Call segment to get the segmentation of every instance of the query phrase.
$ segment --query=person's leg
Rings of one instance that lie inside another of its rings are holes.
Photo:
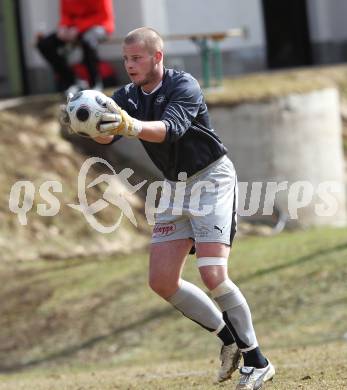
[[[221,382],[229,378],[232,372],[237,369],[240,359],[240,355],[235,345],[234,339],[229,329],[226,325],[220,312],[206,293],[193,284],[181,279],[181,273],[188,253],[191,247],[192,243],[190,239],[183,239],[161,243],[152,244],[151,249],[149,279],[149,285],[154,291],[170,303],[185,316],[198,324],[207,330],[216,334],[223,344],[221,356],[222,363],[222,367],[218,375],[217,380]]]
[[[245,298],[237,286],[228,278],[227,261],[230,249],[228,245],[221,243],[210,243],[204,242],[195,244],[197,253],[199,271],[203,281],[222,311],[225,322],[233,335],[236,343],[242,353],[244,361],[244,365],[243,369],[247,371],[255,370],[259,372],[259,377],[265,373],[269,377],[262,377],[264,381],[272,378],[274,374],[274,370],[272,366],[260,351],[253,325],[250,309]],[[242,384],[238,384],[239,389],[245,388]],[[241,370],[241,381],[245,374]]]
[[[150,252],[149,281],[150,288],[170,303],[185,316],[192,320],[211,332],[219,333],[225,326],[221,313],[206,294],[199,288],[193,284],[181,279],[181,274],[187,255],[192,244],[191,239],[181,239],[152,244]]]
[[[197,263],[201,277],[204,283],[209,290],[212,291],[219,285],[228,279],[227,268],[226,264],[230,248],[226,245],[222,244],[196,243],[196,247]],[[231,331],[228,323],[227,323],[223,317],[229,332],[233,334],[233,343],[227,345],[223,344],[220,353],[221,366],[217,375],[217,381],[222,382],[230,379],[233,373],[238,369],[241,358],[241,354],[238,343],[235,342],[235,336]]]
[[[262,369],[267,366],[268,362],[259,349],[257,340],[253,326],[250,310],[246,300],[236,285],[229,279],[227,266],[227,262],[233,240],[236,232],[237,212],[237,178],[233,165],[229,159],[224,157],[212,165],[195,178],[189,185],[192,189],[191,193],[197,197],[189,202],[190,220],[196,241],[197,263],[203,282],[210,291],[212,296],[219,306],[223,314],[224,321],[230,330],[238,347],[242,353],[245,366]],[[200,192],[196,189],[203,184],[208,191]],[[200,210],[208,210],[208,206],[213,207],[211,211],[201,214]],[[230,365],[230,374],[237,368]]]
[[[103,27],[99,26],[95,26],[84,33],[81,37],[81,44],[83,52],[83,61],[86,66],[89,73],[90,79],[90,84],[92,88],[98,87],[98,89],[102,89],[102,80],[100,75],[98,65],[99,67],[98,47],[99,43],[106,38],[106,33]]]
[[[222,311],[224,320],[231,331],[238,346],[243,354],[245,365],[258,368],[262,368],[266,366],[266,360],[260,352],[252,321],[250,310],[245,298],[239,289],[228,277],[227,264],[227,260],[230,249],[226,244],[218,243],[196,243],[196,247],[200,274],[203,281]],[[212,263],[217,264],[219,265],[207,265]]]
[[[188,253],[192,246],[192,242],[191,237],[194,237],[191,222],[185,215],[178,216],[172,214],[174,199],[176,192],[172,190],[170,182],[165,182],[158,208],[162,212],[157,212],[155,217],[156,223],[153,230],[151,252],[149,283],[152,289],[169,302],[184,315],[212,332],[216,333],[219,338],[223,343],[224,351],[222,358],[226,362],[223,366],[230,366],[230,360],[237,369],[239,358],[239,353],[235,353],[235,344],[233,336],[223,320],[222,315],[214,303],[205,292],[196,286],[181,279],[181,274],[184,263]],[[221,381],[226,379],[226,371],[217,379]]]
[[[59,53],[59,49],[64,47],[66,43],[58,38],[56,33],[54,33],[40,39],[37,44],[37,47],[41,54],[50,65],[59,78],[62,84],[63,89],[67,88],[75,82],[75,77],[74,73],[70,67],[67,63],[65,56]]]

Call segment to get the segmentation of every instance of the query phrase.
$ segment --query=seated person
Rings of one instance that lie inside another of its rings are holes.
[[[97,89],[102,89],[102,80],[98,68],[99,59],[98,56],[98,44],[114,31],[114,24],[113,4],[112,0],[60,0],[60,10],[61,14],[58,29],[49,35],[39,38],[37,45],[38,50],[51,66],[55,72],[60,82],[62,88],[67,93],[75,93],[80,90],[88,88]],[[83,52],[83,62],[87,69],[89,74],[90,86],[85,80],[77,79],[73,70],[68,64],[66,57],[61,50],[69,44],[79,44]]]

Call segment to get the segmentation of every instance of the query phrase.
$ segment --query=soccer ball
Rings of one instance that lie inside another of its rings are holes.
[[[102,135],[99,130],[99,126],[101,122],[101,115],[107,111],[105,102],[107,97],[101,92],[93,90],[84,90],[74,95],[67,103],[66,110],[70,120],[70,126],[73,132],[79,135],[87,137],[96,137]]]

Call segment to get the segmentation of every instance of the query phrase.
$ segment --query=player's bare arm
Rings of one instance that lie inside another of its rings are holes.
[[[145,141],[150,142],[160,143],[164,141],[166,136],[166,127],[163,121],[150,121],[148,122],[142,122],[142,130],[140,134],[139,133],[139,138]]]

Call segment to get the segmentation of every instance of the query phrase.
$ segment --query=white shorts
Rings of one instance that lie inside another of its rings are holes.
[[[190,177],[185,181],[174,182],[166,180],[158,206],[158,211],[155,215],[155,224],[152,236],[152,243],[155,243],[190,238],[197,242],[218,242],[231,245],[236,232],[237,212],[237,176],[233,165],[227,156],[223,156],[212,164]]]

